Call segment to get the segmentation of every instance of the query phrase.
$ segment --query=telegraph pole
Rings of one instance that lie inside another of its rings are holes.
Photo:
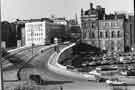
[[[1,60],[2,62],[2,58],[1,45],[1,41],[2,43],[1,37],[2,39],[1,32],[1,0],[0,1],[0,90],[4,90],[4,88],[3,84],[4,86],[3,81],[3,74],[2,67],[2,63]]]
[[[33,26],[31,29],[31,36],[32,44],[31,42],[32,52],[32,58],[33,56],[33,45],[34,47],[33,41],[34,37],[33,39],[34,32],[33,31]]]

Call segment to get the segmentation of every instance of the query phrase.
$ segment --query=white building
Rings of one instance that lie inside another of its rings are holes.
[[[26,46],[37,45],[42,45],[55,43],[54,40],[54,38],[59,38],[57,39],[61,40],[65,37],[66,25],[62,24],[58,24],[53,22],[52,20],[46,18],[44,19],[35,19],[29,20],[29,21],[25,23],[25,28],[24,35],[21,37],[24,38],[24,43]]]
[[[32,44],[35,45],[44,45],[45,43],[46,36],[45,31],[46,33],[45,27],[45,23],[47,22],[43,21],[45,22],[38,21],[40,22],[29,22],[25,23],[25,45],[27,46],[31,46]]]
[[[66,19],[64,18],[55,18],[54,20],[53,18],[53,22],[56,24],[68,25],[66,24],[68,24]]]

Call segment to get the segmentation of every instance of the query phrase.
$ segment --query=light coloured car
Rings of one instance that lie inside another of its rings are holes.
[[[117,84],[118,85],[125,84],[127,83],[117,80],[106,80],[106,83],[109,84]]]
[[[88,74],[92,75],[101,76],[101,72],[100,74],[97,70],[93,70],[88,73]]]

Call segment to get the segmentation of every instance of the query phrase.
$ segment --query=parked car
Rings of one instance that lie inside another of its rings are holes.
[[[67,67],[67,69],[73,70],[75,68],[73,66],[69,65],[65,66]]]
[[[112,84],[119,85],[126,84],[126,83],[121,81],[117,79],[112,80],[114,79],[110,80],[106,80],[107,85],[108,84]]]

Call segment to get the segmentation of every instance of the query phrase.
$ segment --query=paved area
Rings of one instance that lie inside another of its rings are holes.
[[[41,75],[43,79],[48,80],[68,80],[66,79],[71,80],[71,79],[76,80],[78,80],[70,77],[69,77],[61,75],[58,73],[50,71],[47,65],[48,59],[49,61],[50,56],[54,54],[54,48],[50,48],[52,49],[49,49],[43,53],[41,54],[40,54],[34,58],[33,59],[30,63],[29,63],[31,67],[29,67],[23,68],[20,74],[22,79],[24,80],[28,80],[29,77],[27,77],[31,74],[37,74]],[[67,84],[63,85],[64,90],[91,90],[89,89],[94,90],[110,90],[110,87],[108,85],[100,83],[88,82],[83,82],[80,80],[76,81],[75,83],[71,84]],[[27,51],[22,53],[21,53],[19,57],[23,59],[21,60],[25,60],[27,61],[29,57],[26,56],[30,56],[33,54],[29,54],[32,52]],[[37,50],[36,48],[34,52],[37,53],[38,53],[38,50],[42,48],[38,48]],[[130,87],[129,86],[130,90],[134,90],[135,87]],[[9,69],[7,70],[9,71],[13,69],[11,68]],[[18,56],[17,54],[16,56]],[[9,73],[10,75],[10,72]]]

